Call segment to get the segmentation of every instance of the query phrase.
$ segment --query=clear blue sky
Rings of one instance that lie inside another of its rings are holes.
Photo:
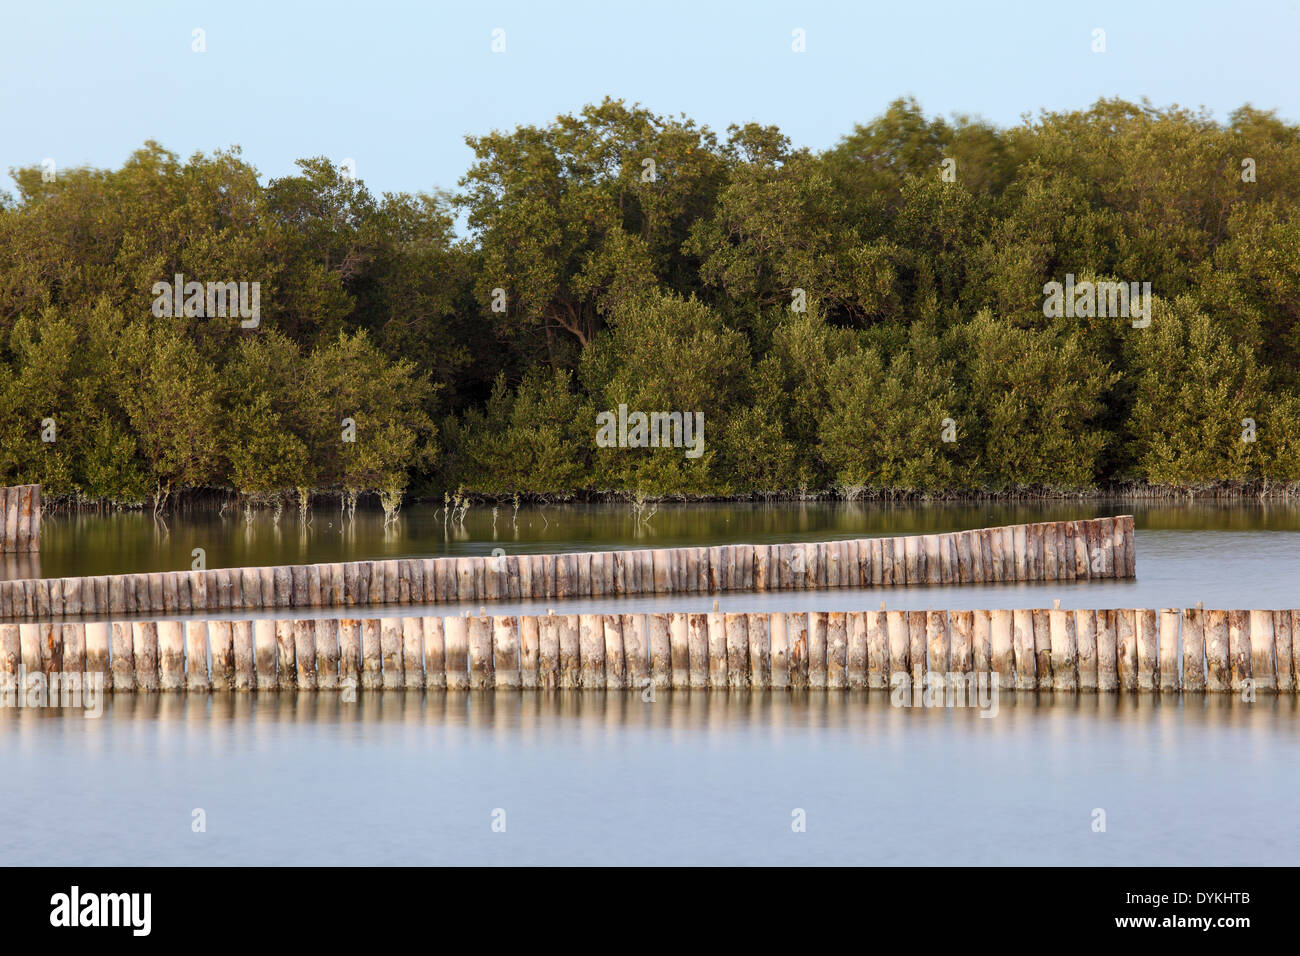
[[[806,0],[783,2],[465,2],[192,2],[11,0],[0,11],[0,171],[52,157],[58,165],[115,166],[150,137],[183,156],[237,143],[265,176],[284,175],[299,156],[355,159],[358,175],[377,191],[452,188],[470,160],[463,135],[547,120],[610,94],[667,114],[682,112],[717,129],[752,120],[779,125],[798,145],[825,148],[901,95],[915,95],[928,114],[972,113],[1006,126],[1028,111],[1085,107],[1103,95],[1211,108],[1220,119],[1244,101],[1300,120],[1300,2],[1293,0],[1239,4],[1228,2],[978,2]],[[1105,29],[1107,53],[1092,53],[1092,30]],[[791,52],[793,29],[806,30],[806,53]],[[492,30],[505,29],[506,53],[491,52]],[[206,31],[206,53],[191,52],[193,29]]]

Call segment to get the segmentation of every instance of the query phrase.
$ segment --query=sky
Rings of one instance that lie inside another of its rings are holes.
[[[670,115],[682,113],[723,133],[731,123],[777,124],[798,146],[826,149],[900,96],[914,96],[928,115],[970,114],[1006,126],[1040,110],[1082,109],[1104,96],[1208,108],[1220,119],[1245,102],[1300,121],[1300,0],[1240,4],[1186,0],[1110,2],[849,2],[845,0],[694,2],[433,2],[237,0],[202,2],[6,0],[0,13],[0,189],[13,190],[7,170],[53,159],[57,166],[115,167],[150,138],[183,156],[238,144],[264,177],[289,174],[296,158],[320,155],[352,164],[374,192],[452,189],[472,159],[464,136],[546,122],[610,95]],[[1093,52],[1097,29],[1104,30],[1105,52]],[[504,31],[504,52],[492,51],[496,30]],[[795,30],[803,30],[805,52],[794,52]]]

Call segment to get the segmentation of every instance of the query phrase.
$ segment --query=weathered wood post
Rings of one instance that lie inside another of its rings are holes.
[[[1077,636],[1074,612],[1055,608],[1049,612],[1050,667],[1052,676],[1052,689],[1058,691],[1074,691],[1078,689],[1077,661]]]
[[[1097,691],[1099,676],[1097,650],[1097,613],[1092,610],[1078,610],[1074,612],[1077,652],[1078,690],[1083,691]]]
[[[787,666],[789,687],[794,690],[806,690],[809,686],[809,654],[809,614],[797,613],[786,613]]]
[[[1179,639],[1181,612],[1177,609],[1162,609],[1160,613],[1159,632],[1159,687],[1162,692],[1172,692],[1180,689],[1179,668]]]
[[[889,647],[886,612],[882,603],[882,610],[867,612],[867,685],[869,689],[884,689],[889,687]]]
[[[365,690],[376,690],[382,688],[382,658],[383,654],[382,623],[380,619],[368,618],[361,622],[361,688]]]
[[[470,687],[468,667],[468,619],[463,616],[443,617],[444,647],[446,686],[449,691],[463,691]]]
[[[1249,611],[1243,610],[1229,610],[1228,615],[1229,649],[1230,657],[1230,686],[1234,693],[1242,691],[1246,681],[1252,678],[1251,666],[1252,662]]]
[[[727,613],[725,617],[726,643],[728,667],[727,676],[729,689],[743,689],[750,686],[748,621],[746,614]]]
[[[825,612],[809,612],[807,616],[808,640],[807,639],[808,687],[814,689],[825,689],[827,672],[827,616]]]
[[[725,617],[722,613],[715,611],[707,615],[707,636],[708,658],[707,664],[708,682],[710,688],[718,690],[727,689],[727,633]]]
[[[1037,659],[1034,643],[1034,626],[1032,610],[1016,608],[1013,612],[1013,639],[1015,666],[1015,689],[1020,690],[1034,690],[1038,687],[1037,668]],[[1021,542],[1017,541],[1018,549]]]
[[[447,688],[443,618],[436,616],[427,616],[423,618],[425,687],[429,689],[442,690]],[[425,577],[426,582],[431,581],[430,576]]]
[[[88,675],[103,674],[104,686],[106,690],[111,689],[111,674],[109,668],[110,661],[109,648],[110,643],[108,622],[101,622],[86,623],[86,670]],[[0,625],[0,672],[5,670],[4,655],[4,637],[5,625]],[[204,672],[206,676],[206,656],[204,662]],[[17,631],[15,627],[14,632],[16,641]]]
[[[685,689],[690,686],[689,621],[685,613],[672,613],[668,615],[671,663],[671,685],[673,689]]]
[[[468,623],[468,639],[470,686],[471,690],[488,690],[494,687],[494,666],[490,620],[486,615],[470,616]],[[584,656],[587,649],[583,646]]]
[[[133,647],[132,626],[129,622],[116,621],[112,623],[111,646],[112,690],[126,692],[134,691],[136,685]]]
[[[548,691],[557,690],[560,686],[560,634],[562,619],[551,613],[539,618],[539,653],[538,676],[539,686]]]
[[[581,685],[583,689],[604,689],[606,685],[604,628],[602,616],[597,614],[583,614],[579,616],[580,627]]]
[[[234,677],[233,679],[234,689],[238,691],[249,691],[253,688],[255,680],[255,646],[252,621],[246,620],[232,623],[232,653]],[[204,668],[206,676],[206,660],[204,660]]]
[[[950,637],[948,632],[947,611],[928,611],[925,616],[926,622],[925,636],[929,671],[938,675],[940,680],[946,681],[951,669],[951,652]]]
[[[339,686],[339,670],[341,649],[340,640],[340,620],[336,618],[317,619],[315,639],[317,658],[317,685],[320,690],[337,690]]]
[[[156,692],[159,687],[158,662],[158,639],[157,624],[151,620],[132,623],[132,647],[135,663],[136,690],[144,692]]]
[[[1116,613],[1110,609],[1096,611],[1097,629],[1097,687],[1099,691],[1113,692],[1119,689],[1119,672],[1116,621]]]
[[[847,685],[850,689],[857,690],[865,688],[867,682],[868,646],[868,633],[867,616],[865,612],[858,611],[847,614],[847,662],[846,673]],[[750,627],[752,636],[755,623],[751,617]]]
[[[656,690],[668,689],[673,686],[673,660],[669,630],[669,615],[661,613],[652,613],[647,616],[649,658],[650,662],[650,676]]]
[[[293,627],[296,685],[299,690],[312,691],[317,690],[317,677],[316,668],[317,658],[315,642],[315,622],[313,618],[293,620]]]
[[[826,689],[844,689],[847,685],[847,656],[848,642],[847,617],[844,612],[829,612],[826,616]]]
[[[769,615],[769,638],[771,674],[770,685],[774,690],[785,690],[789,688],[789,657],[786,613],[775,612]]]
[[[278,653],[278,643],[276,633],[276,620],[269,618],[259,618],[254,621],[254,654],[255,686],[258,691],[272,691],[278,689],[278,675],[277,671]]]
[[[185,674],[184,643],[184,630],[181,621],[167,620],[158,623],[159,666],[160,664],[159,691],[179,691],[183,689]]]
[[[416,616],[403,616],[402,621],[402,665],[403,685],[404,689],[423,689],[426,685],[424,670],[424,635],[423,618]],[[406,587],[410,587],[409,566],[406,571]]]
[[[1268,610],[1250,610],[1249,615],[1249,637],[1251,672],[1256,690],[1276,691],[1276,677],[1274,657],[1275,632],[1273,612]]]
[[[1293,644],[1293,612],[1289,610],[1274,611],[1274,624],[1276,667],[1276,687],[1279,692],[1294,692],[1295,686],[1292,668]]]
[[[1158,677],[1158,629],[1156,612],[1152,609],[1138,609],[1137,614],[1137,690],[1142,691],[1149,691],[1155,688]]]
[[[1204,610],[1199,606],[1185,609],[1183,613],[1182,632],[1182,651],[1183,687],[1185,691],[1200,692],[1206,689],[1206,676],[1204,656]]]
[[[513,616],[494,616],[492,620],[493,628],[493,652],[495,685],[498,689],[509,690],[519,690],[521,682],[519,667],[519,639],[517,629],[517,619]]]
[[[539,685],[540,637],[540,619],[532,615],[519,617],[520,671],[520,687],[524,690],[535,690]]]
[[[1000,687],[1011,689],[1016,686],[1016,652],[1013,637],[1013,611],[1005,609],[995,609],[990,612],[990,633],[991,653],[990,672],[998,674]]]
[[[1118,609],[1115,613],[1117,649],[1117,669],[1120,688],[1125,692],[1135,692],[1138,688],[1138,630],[1136,609]]]
[[[886,618],[889,661],[888,686],[892,688],[904,680],[910,680],[909,662],[911,646],[907,611],[886,611]]]
[[[581,623],[579,615],[565,615],[562,619],[560,627],[560,688],[565,689],[576,689],[582,686],[581,681]]]
[[[623,614],[621,620],[625,662],[628,686],[638,690],[643,689],[650,678],[650,665],[647,646],[645,615],[640,614]]]
[[[687,617],[687,649],[689,676],[688,681],[690,689],[703,689],[710,686],[712,667],[710,657],[711,636],[710,618],[714,616],[698,613],[689,613]]]

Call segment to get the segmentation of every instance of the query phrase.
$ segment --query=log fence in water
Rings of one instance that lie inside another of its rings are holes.
[[[0,582],[0,620],[39,619],[79,614],[112,616],[212,611],[363,607],[386,604],[422,604],[702,593],[1099,580],[1136,577],[1133,517],[1121,516],[905,537],[762,545],[738,545],[610,552],[402,559],[263,568],[231,568]],[[1051,541],[1053,560],[1046,560],[1047,542]]]
[[[1000,689],[1061,693],[1297,693],[1300,662],[1291,636],[1300,624],[1300,610],[1054,609],[811,612],[486,615],[236,621],[162,621],[0,624],[0,704],[22,675],[99,674],[111,691],[142,693],[293,690],[411,690],[630,689],[880,691],[944,680],[996,677]]]

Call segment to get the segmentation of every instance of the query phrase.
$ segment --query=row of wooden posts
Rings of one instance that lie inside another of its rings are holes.
[[[19,552],[35,552],[40,550],[41,500],[39,484],[0,487],[0,553]]]
[[[628,551],[434,558],[25,580],[0,582],[0,619],[61,617],[67,615],[108,615],[467,602],[502,600],[894,586],[1059,581],[1135,577],[1136,559],[1132,515],[1113,518],[1030,524],[930,535],[765,545],[736,545]]]
[[[606,689],[635,688],[884,689],[898,686],[901,674],[916,685],[928,675],[997,675],[1002,689],[1109,692],[1259,690],[1295,693],[1300,654],[1293,646],[1300,610],[1210,610],[1194,609],[1013,610],[614,614],[287,619],[0,624],[0,674],[103,673],[106,687],[116,692],[316,689]]]

